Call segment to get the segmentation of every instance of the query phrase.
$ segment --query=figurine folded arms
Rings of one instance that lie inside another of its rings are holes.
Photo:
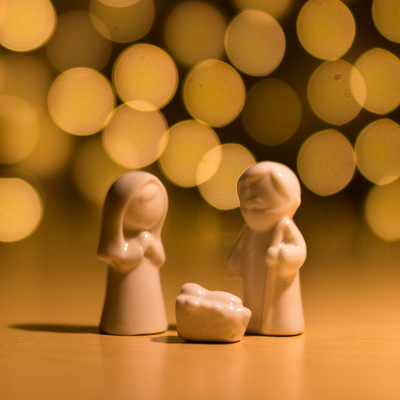
[[[158,178],[146,172],[140,171],[131,171],[118,178],[110,188],[104,204],[102,226],[98,251],[98,257],[107,262],[109,266],[106,297],[100,327],[102,332],[121,335],[131,335],[161,332],[167,329],[167,321],[159,273],[159,268],[165,263],[165,255],[161,239],[161,230],[167,213],[168,201],[166,190]]]
[[[244,172],[238,183],[238,191],[241,209],[246,224],[239,238],[228,257],[226,268],[226,276],[236,278],[243,278],[243,289],[244,305],[252,311],[252,315],[247,332],[265,335],[293,335],[301,333],[304,329],[304,320],[302,306],[299,275],[299,269],[306,259],[306,244],[292,218],[300,204],[300,185],[296,176],[290,169],[282,164],[271,162],[262,162],[254,165]]]

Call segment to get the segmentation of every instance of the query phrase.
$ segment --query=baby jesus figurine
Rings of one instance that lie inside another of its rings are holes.
[[[165,255],[161,239],[161,230],[167,213],[168,199],[166,191],[159,179],[149,173],[141,171],[130,171],[119,177],[110,188],[104,203],[102,226],[98,251],[98,257],[108,263],[108,270],[107,291],[100,326],[100,330],[105,333],[119,335],[132,335],[158,333],[166,330],[168,326],[161,285],[159,270],[165,261]]]
[[[240,236],[227,259],[226,276],[233,278],[243,278],[243,304],[253,312],[246,332],[263,335],[297,335],[304,331],[304,321],[300,288],[299,269],[306,260],[306,245],[302,235],[292,219],[301,202],[299,181],[293,171],[283,164],[272,162],[262,162],[252,166],[243,173],[238,182],[238,192],[241,210],[246,224]]]

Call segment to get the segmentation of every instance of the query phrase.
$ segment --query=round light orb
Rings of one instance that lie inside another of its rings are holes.
[[[109,188],[116,178],[127,170],[110,159],[103,146],[101,136],[96,135],[91,137],[78,148],[75,154],[72,165],[74,182],[81,193],[87,200],[95,204],[102,204]]]
[[[46,51],[51,62],[58,70],[63,71],[77,67],[86,67],[99,70],[104,67],[109,59],[111,52],[111,42],[98,32],[93,26],[92,21],[95,17],[86,12],[78,11],[70,11],[59,16],[56,29],[52,37],[46,45]],[[99,19],[97,23],[99,27],[101,23]]]
[[[103,75],[93,69],[85,68],[75,68],[66,71],[59,76],[53,83],[50,89],[48,99],[48,104],[50,113],[53,119],[60,128],[72,134],[83,136],[93,134],[101,130],[108,121],[115,104],[115,96],[110,83]]]
[[[226,63],[218,60],[207,60],[198,64],[190,70],[183,83],[183,101],[188,111],[192,117],[211,126],[218,127],[224,126],[231,122],[238,116],[242,109],[245,101],[245,87],[242,79],[237,71],[232,67]]]
[[[48,178],[54,176],[68,166],[74,147],[73,136],[68,134],[57,126],[51,118],[49,114],[45,113],[40,115],[40,123],[41,129],[39,139],[33,151],[25,158],[15,166],[31,171],[37,178]]]
[[[263,144],[273,146],[283,143],[287,140],[295,133],[299,126],[302,114],[302,109],[300,101],[295,91],[286,83],[277,79],[266,79],[253,86],[246,95],[246,102],[242,112],[242,117],[243,123],[247,131],[254,139]]]
[[[134,4],[138,2],[140,0],[98,0],[102,3],[111,7],[126,7]]]
[[[358,136],[355,146],[355,151],[357,164],[360,171],[368,180],[380,185],[389,183],[397,179],[400,175],[400,127],[397,123],[390,119],[385,118],[373,122],[364,128]]]
[[[400,3],[396,0],[374,0],[372,6],[372,16],[376,27],[381,34],[387,39],[400,44]]]
[[[347,186],[354,174],[355,168],[355,160],[353,148],[347,138],[337,131],[332,129],[328,129],[314,134],[307,139],[303,144],[300,149],[297,160],[297,167],[299,175],[302,181],[310,190],[319,195],[324,196],[331,195],[340,191]]]
[[[165,35],[166,47],[175,60],[186,66],[190,67],[203,60],[212,58],[217,59],[221,58],[224,53],[224,38],[226,27],[226,23],[225,19],[219,10],[210,4],[198,1],[188,1],[179,4],[172,9],[167,18],[165,26]]]
[[[374,233],[383,240],[390,241],[400,240],[400,209],[399,205],[400,201],[400,179],[386,185],[372,187],[366,198],[364,209],[365,216],[369,226]]]
[[[155,110],[145,111],[131,107],[128,103],[120,106],[115,110],[108,125],[105,128],[103,132],[103,143],[106,150],[110,157],[117,163],[124,167],[135,169],[141,168],[150,164],[157,160],[164,150],[166,146],[168,138],[168,129],[167,124],[161,112]]]
[[[18,178],[0,178],[0,241],[5,242],[13,242],[21,240],[32,234],[38,226],[41,220],[43,212],[43,208],[41,199],[38,193],[30,184],[23,180]]]
[[[254,76],[263,76],[267,75],[277,68],[284,56],[286,44],[284,32],[278,22],[267,13],[257,10],[245,10],[232,20],[226,32],[225,41],[225,46],[228,57],[235,67],[246,74]]]
[[[218,168],[211,178],[198,186],[200,192],[202,196],[209,204],[218,209],[227,210],[237,208],[240,204],[237,192],[237,184],[238,180],[245,170],[256,162],[255,158],[246,148],[239,144],[229,143],[211,150],[204,156],[210,159],[210,154],[221,151],[221,160]]]
[[[56,14],[52,4],[49,0],[2,0],[0,6],[0,44],[9,49],[15,51],[31,51],[45,44],[52,34],[56,23]]]
[[[154,7],[153,0],[143,0],[120,2],[118,6],[110,5],[111,1],[90,0],[90,13],[97,18],[92,19],[93,24],[100,34],[115,42],[125,43],[137,41],[148,33],[154,21]],[[106,31],[103,29],[106,25]],[[98,22],[100,19],[101,23]]]
[[[220,160],[214,160],[213,165],[209,164],[207,174],[203,175],[200,183],[197,179],[197,170],[200,163],[207,152],[212,149],[220,145],[218,137],[212,128],[194,120],[186,120],[176,124],[169,129],[169,137],[167,146],[164,151],[159,160],[159,164],[163,173],[169,180],[177,185],[184,187],[191,187],[204,182],[211,177],[218,167]]]
[[[338,0],[309,0],[302,8],[298,16],[297,23],[297,34],[300,41],[305,50],[315,57],[326,60],[333,60],[341,57],[348,51],[352,44],[355,36],[355,22],[352,14],[345,4]]]
[[[4,95],[9,95],[18,97],[30,104],[39,114],[47,109],[47,97],[51,82],[51,76],[47,65],[38,58],[26,53],[10,53],[6,54],[2,53],[0,63],[2,71],[3,79],[0,79],[0,93]]]
[[[134,101],[140,104],[140,102],[149,103],[159,109],[166,105],[172,98],[176,91],[178,83],[178,74],[176,66],[171,57],[164,51],[158,47],[148,44],[137,44],[128,48],[122,53],[114,64],[113,75],[113,80],[118,96],[125,102]]]
[[[241,10],[248,9],[254,9],[261,10],[269,14],[275,18],[278,19],[284,16],[289,9],[293,2],[293,0],[233,0],[233,4],[235,5],[237,9]]]
[[[0,163],[14,163],[20,161],[28,156],[34,149],[37,144],[40,134],[40,123],[36,112],[28,103],[18,97],[10,96],[0,96]]]
[[[319,66],[312,75],[308,85],[308,98],[311,106],[316,115],[323,120],[331,124],[338,125],[342,125],[350,121],[356,117],[361,110],[366,98],[366,87],[363,79],[359,71],[346,61],[340,60],[336,60],[326,62]]]
[[[386,50],[378,48],[375,48],[366,52],[356,61],[355,66],[361,74],[366,84],[366,98],[364,108],[371,112],[382,115],[390,112],[397,108],[400,103],[400,60],[392,53]]]

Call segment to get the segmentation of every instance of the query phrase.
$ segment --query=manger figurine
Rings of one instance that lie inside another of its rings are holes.
[[[240,206],[246,225],[228,257],[225,272],[228,277],[243,279],[243,304],[253,312],[246,332],[263,335],[297,335],[304,331],[304,321],[300,287],[299,270],[306,258],[306,245],[302,235],[292,219],[301,202],[299,181],[291,169],[282,164],[273,162],[261,162],[252,166],[243,173],[238,182],[238,191]]]
[[[166,330],[168,326],[161,285],[159,270],[165,261],[165,255],[161,239],[161,232],[168,208],[168,199],[166,191],[159,179],[149,173],[141,171],[130,171],[119,177],[111,186],[106,197],[103,210],[102,225],[98,250],[98,257],[109,264],[106,296],[99,329],[104,333],[119,335],[132,335],[158,333]]]

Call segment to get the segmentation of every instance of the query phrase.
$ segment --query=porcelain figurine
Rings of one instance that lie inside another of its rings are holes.
[[[168,326],[161,285],[159,270],[165,261],[165,255],[161,239],[161,232],[168,208],[168,199],[166,190],[158,178],[149,173],[141,171],[130,171],[119,177],[112,185],[109,190],[104,203],[102,225],[97,257],[109,263],[106,296],[100,326],[100,330],[104,333],[119,335],[133,335],[157,333],[166,330]]]
[[[273,162],[261,162],[252,166],[243,173],[238,182],[238,191],[240,206],[246,225],[228,257],[225,272],[228,277],[243,279],[243,304],[253,312],[246,332],[263,335],[294,335],[302,333],[304,329],[304,321],[300,286],[299,269],[305,261],[307,252],[304,238],[292,219],[301,202],[299,181],[291,169],[282,164]]]
[[[199,342],[224,342],[228,343],[240,341],[245,333],[251,315],[251,311],[243,306],[241,299],[234,295],[226,292],[218,291],[209,291],[197,284],[193,283],[186,283],[182,288],[179,295],[176,300],[176,314],[177,330],[179,337],[185,340]]]

